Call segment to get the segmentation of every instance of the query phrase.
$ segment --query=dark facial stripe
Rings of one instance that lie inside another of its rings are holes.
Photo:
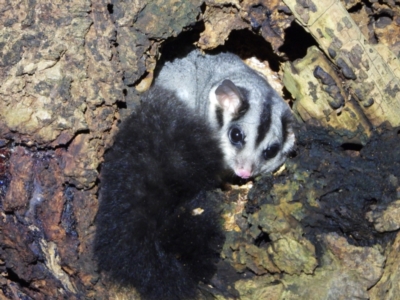
[[[281,118],[282,126],[282,135],[283,133],[282,141],[282,145],[284,145],[286,141],[289,134],[288,128],[290,128],[293,121],[293,118],[291,112],[288,110],[287,110],[282,114]]]
[[[215,113],[219,127],[222,128],[224,124],[223,115],[223,109],[220,107],[216,107]]]
[[[263,102],[263,108],[260,117],[260,122],[258,128],[256,143],[256,147],[263,141],[266,135],[270,128],[271,124],[271,105],[267,98],[267,100]]]

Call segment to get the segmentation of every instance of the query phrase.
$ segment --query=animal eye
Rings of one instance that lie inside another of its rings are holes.
[[[231,143],[236,146],[240,146],[244,144],[244,135],[240,127],[236,127],[232,127],[229,132],[229,138]]]
[[[265,160],[271,159],[272,158],[276,156],[280,149],[280,145],[276,143],[277,144],[272,144],[272,145],[267,147],[263,152],[263,156]]]

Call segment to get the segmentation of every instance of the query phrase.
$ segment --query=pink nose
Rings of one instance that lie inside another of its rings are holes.
[[[250,177],[251,176],[251,172],[247,170],[243,169],[240,169],[235,171],[236,175],[244,179],[246,179]]]

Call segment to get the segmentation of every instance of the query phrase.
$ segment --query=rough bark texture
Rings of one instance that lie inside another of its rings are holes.
[[[400,293],[399,279],[400,141],[398,127],[400,123],[400,10],[398,1],[325,0],[321,1],[286,0],[282,1],[228,0],[167,0],[89,1],[0,0],[0,187],[0,299],[104,299],[133,297],[133,291],[115,291],[105,277],[98,273],[92,253],[100,168],[104,152],[111,143],[119,120],[129,113],[151,82],[155,66],[160,57],[172,57],[191,43],[204,50],[228,50],[241,55],[252,66],[267,76],[290,103],[298,120],[297,150],[279,173],[258,178],[251,184],[231,187],[225,191],[224,217],[227,240],[221,255],[223,262],[214,282],[216,288],[207,290],[208,297],[254,299],[396,299]]]

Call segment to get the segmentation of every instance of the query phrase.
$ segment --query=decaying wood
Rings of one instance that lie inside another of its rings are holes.
[[[118,123],[139,101],[140,93],[150,85],[155,67],[161,57],[173,57],[191,41],[202,50],[229,50],[248,58],[246,62],[266,76],[292,106],[299,123],[296,152],[276,174],[263,176],[244,186],[232,186],[224,192],[224,209],[222,213],[227,239],[221,254],[222,263],[212,289],[206,288],[208,296],[220,299],[347,299],[351,298],[394,299],[400,294],[399,263],[400,140],[397,128],[400,124],[400,10],[395,1],[305,0],[264,1],[244,0],[201,0],[57,1],[0,1],[0,231],[0,299],[92,299],[133,298],[132,290],[116,290],[107,278],[98,272],[92,253],[92,244],[95,231],[94,221],[98,205],[99,173],[104,152],[111,144]],[[305,55],[299,53],[303,47],[309,49]],[[303,46],[312,37],[314,42]]]

